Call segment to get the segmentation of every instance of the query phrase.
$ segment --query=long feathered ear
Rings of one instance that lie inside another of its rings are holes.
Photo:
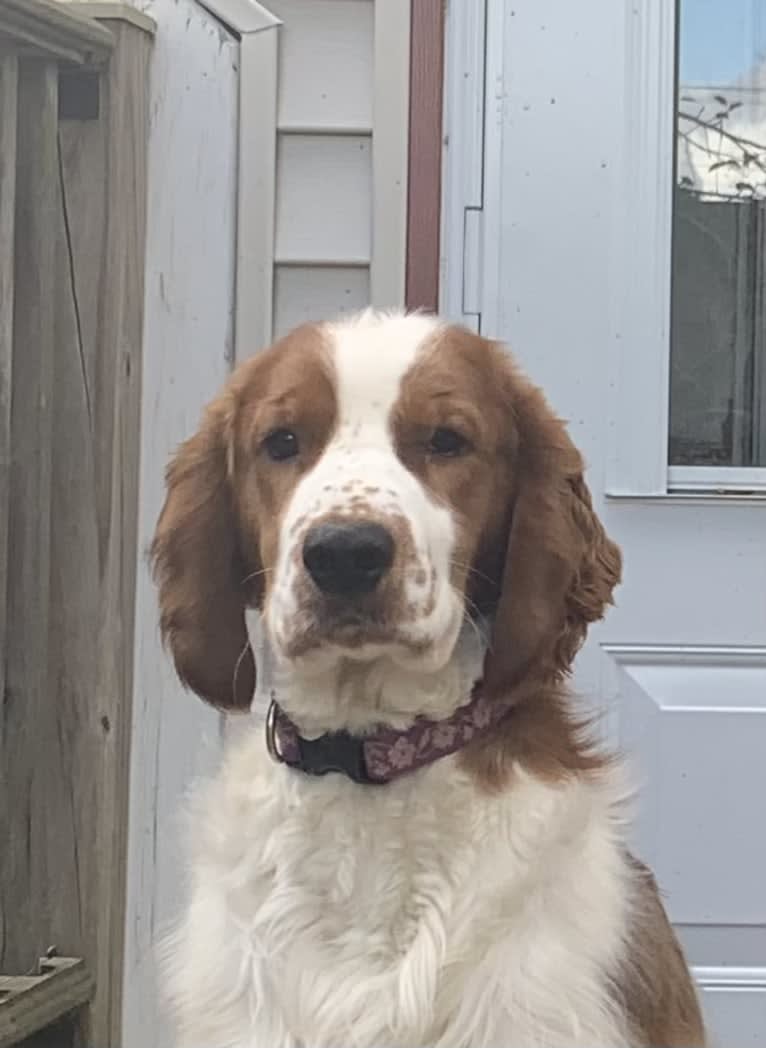
[[[620,550],[606,535],[593,507],[584,476],[581,456],[539,390],[515,376],[511,385],[512,411],[518,430],[519,444],[513,486],[513,503],[491,649],[485,664],[485,687],[489,695],[506,694],[526,679],[557,681],[569,672],[573,659],[585,638],[588,624],[601,618],[621,575]]]
[[[180,447],[166,474],[167,493],[151,549],[155,580],[159,585],[160,623],[163,640],[170,649],[181,681],[209,703],[225,709],[248,709],[254,693],[256,670],[245,623],[247,569],[240,552],[230,476],[232,449],[233,409],[223,396],[209,408],[198,432]]]

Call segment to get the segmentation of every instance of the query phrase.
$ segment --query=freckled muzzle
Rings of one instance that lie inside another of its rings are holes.
[[[329,518],[313,522],[295,536],[265,615],[267,624],[277,657],[319,671],[336,661],[341,653],[352,660],[372,660],[386,654],[403,665],[441,664],[452,648],[462,617],[459,600],[445,581],[448,573],[434,564],[427,548],[420,548],[409,520],[401,514],[361,520],[345,517],[335,510]]]
[[[287,660],[310,657],[316,665],[337,658],[339,650],[356,659],[377,658],[382,652],[405,659],[432,647],[448,647],[456,616],[453,595],[448,583],[450,557],[454,544],[454,528],[450,512],[429,498],[427,490],[398,459],[382,424],[378,447],[359,441],[332,445],[296,488],[283,524],[280,550],[266,607],[266,621],[277,655]]]

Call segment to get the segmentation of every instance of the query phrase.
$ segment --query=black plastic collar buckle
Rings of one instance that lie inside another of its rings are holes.
[[[322,776],[329,773],[342,773],[355,782],[361,784],[371,784],[375,781],[368,774],[364,757],[363,740],[344,731],[340,731],[309,740],[298,736],[297,742],[300,755],[300,761],[292,764],[309,775]]]

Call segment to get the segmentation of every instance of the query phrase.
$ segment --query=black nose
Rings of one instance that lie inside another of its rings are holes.
[[[303,559],[305,566],[318,588],[325,594],[351,597],[369,593],[376,587],[392,563],[394,555],[394,541],[389,532],[379,524],[365,523],[328,524],[315,525],[307,534],[303,548]]]

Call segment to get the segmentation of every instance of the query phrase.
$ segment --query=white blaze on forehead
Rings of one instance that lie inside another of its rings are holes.
[[[455,540],[455,525],[451,511],[436,501],[414,473],[410,472],[396,454],[391,418],[406,376],[441,327],[439,321],[429,316],[378,313],[371,310],[349,320],[322,326],[335,385],[336,429],[320,457],[296,487],[282,523],[277,562],[267,613],[268,628],[279,649],[289,646],[290,639],[316,621],[317,612],[312,609],[313,592],[307,581],[299,551],[310,526],[331,516],[360,516],[398,526],[398,589],[395,593],[392,627],[399,641],[408,638],[420,666],[441,665],[450,653],[462,621],[462,601],[456,598],[450,583],[451,558]]]
[[[436,318],[423,315],[386,314],[368,311],[351,320],[327,326],[337,388],[338,429],[336,438],[358,437],[363,433],[369,439],[388,431],[388,419],[400,392],[402,380],[415,362],[420,351],[433,337],[441,326]]]

